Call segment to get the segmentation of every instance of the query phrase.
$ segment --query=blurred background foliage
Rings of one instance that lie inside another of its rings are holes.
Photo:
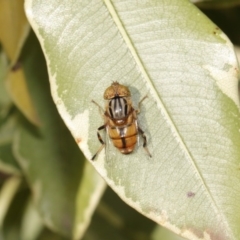
[[[46,65],[40,46],[26,19],[23,7],[24,0],[0,0],[0,239],[9,240],[72,239],[67,232],[73,231],[75,208],[74,208],[79,186],[83,180],[86,162],[84,158],[58,114],[55,106],[51,98]],[[172,240],[181,238],[157,225],[128,206],[108,187],[102,197],[99,192],[99,202],[96,208],[92,207],[93,215],[90,226],[86,220],[85,227],[88,227],[82,239],[87,240],[103,239],[128,240],[126,239],[141,240],[154,239]],[[240,45],[240,0],[212,0],[205,1],[195,0],[191,1],[198,7],[216,24],[224,31],[236,47],[236,53]],[[64,219],[64,224],[59,220],[59,226],[54,226],[49,222],[45,214],[52,214],[58,219]],[[47,190],[39,189],[39,178],[41,183]],[[80,238],[80,234],[76,238]]]

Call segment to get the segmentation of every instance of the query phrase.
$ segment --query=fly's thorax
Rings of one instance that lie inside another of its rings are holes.
[[[127,117],[120,119],[116,119],[110,118],[107,116],[106,115],[106,120],[107,124],[110,128],[119,127],[121,128],[124,127],[131,125],[134,121],[137,121],[135,117],[134,110],[133,108],[130,113],[127,116]]]
[[[131,98],[129,97],[121,97],[117,96],[109,100],[106,100],[106,112],[109,117],[113,119],[120,120],[125,118],[131,113],[132,109],[132,105]]]

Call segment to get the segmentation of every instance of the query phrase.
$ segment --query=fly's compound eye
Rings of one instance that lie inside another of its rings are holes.
[[[113,98],[118,96],[121,97],[130,97],[131,95],[130,91],[129,90],[126,86],[122,85],[117,82],[113,82],[111,86],[106,89],[104,93],[104,98],[105,100],[109,100]]]

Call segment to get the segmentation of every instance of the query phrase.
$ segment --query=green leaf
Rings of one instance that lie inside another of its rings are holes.
[[[24,13],[23,4],[24,0],[10,0],[6,1],[0,1],[0,42],[9,59],[11,64],[14,65],[18,59],[23,45],[26,38],[29,32],[30,28]]]
[[[40,125],[39,120],[35,107],[32,102],[32,101],[27,84],[24,71],[20,65],[21,64],[15,64],[17,65],[8,71],[6,85],[9,95],[15,105],[21,112],[31,123],[36,125],[36,126]]]
[[[103,121],[96,106],[91,103],[92,98],[103,107],[103,92],[114,80],[128,86],[132,94],[134,106],[148,93],[148,99],[143,102],[139,119],[139,124],[146,133],[152,158],[148,157],[141,146],[131,155],[123,155],[110,145],[106,152],[102,151],[93,164],[98,171],[123,200],[143,214],[160,224],[189,239],[240,239],[240,210],[238,206],[240,201],[240,177],[239,173],[240,151],[240,119],[237,87],[238,67],[232,45],[224,34],[194,6],[186,0],[130,1],[117,0],[113,1],[104,0],[68,2],[50,1],[46,4],[39,0],[27,0],[26,5],[26,13],[41,43],[47,61],[53,97],[62,117],[86,156],[89,160],[100,146],[96,133],[97,128],[102,125]]]
[[[161,239],[166,240],[185,240],[181,237],[180,237],[166,229],[162,227],[158,226],[157,226],[154,231],[151,237],[151,240],[157,240]]]
[[[17,126],[17,118],[16,113],[14,110],[5,120],[0,126],[0,170],[2,173],[9,174],[20,175],[21,173],[19,166],[13,154],[12,143],[13,145],[13,139]]]
[[[149,240],[153,230],[155,228],[156,224],[133,209],[126,204],[109,188],[105,192],[96,210],[91,223],[83,239],[85,240],[90,239],[113,239],[136,240]]]
[[[10,205],[15,195],[19,188],[21,181],[22,180],[18,177],[13,177],[6,180],[3,185],[0,192],[0,228],[2,229],[3,222]]]
[[[117,230],[119,229],[113,228],[113,227],[112,223],[106,220],[102,215],[97,212],[94,215],[90,226],[83,238],[82,240],[86,240],[99,239],[109,240],[113,239],[116,240],[132,240],[132,238],[128,238],[123,234],[122,234]]]
[[[52,232],[48,229],[44,229],[44,230],[41,234],[37,240],[69,240],[69,238],[66,238],[56,234]]]
[[[240,47],[235,46],[234,50],[235,48],[235,50],[238,61],[240,62]]]
[[[14,193],[14,197],[11,202],[10,198],[7,201],[8,207],[10,203],[10,208],[7,208],[7,213],[3,223],[2,234],[3,235],[2,239],[6,240],[19,239],[21,226],[22,215],[23,215],[26,202],[29,197],[29,190],[25,188],[23,184],[18,188],[19,180],[15,177],[7,180],[7,181],[11,181],[11,183],[10,192]],[[6,181],[5,184],[9,184]]]
[[[22,225],[21,228],[20,239],[29,240],[33,240],[37,239],[44,227],[43,223],[32,200],[32,198],[30,198],[25,209],[25,211],[23,215]]]
[[[237,6],[240,4],[240,1],[238,0],[191,0],[191,2],[196,4],[197,6],[205,8],[227,8]]]
[[[106,184],[103,180],[96,172],[94,168],[87,162],[85,162],[84,170],[83,170],[81,182],[77,193],[76,204],[76,208],[75,227],[73,233],[74,239],[81,239],[89,225],[91,220],[91,218],[97,206],[101,196],[105,189],[106,185]]]
[[[89,219],[104,189],[103,181],[100,178],[94,171],[88,170],[89,175],[86,184],[84,175],[86,170],[86,164],[84,158],[66,127],[59,116],[51,98],[46,68],[43,56],[39,45],[32,32],[26,43],[21,57],[23,66],[26,76],[28,86],[33,97],[33,100],[39,114],[41,125],[38,129],[29,124],[25,119],[22,119],[22,123],[14,140],[14,153],[25,175],[33,193],[33,198],[41,217],[46,225],[55,231],[70,238],[77,237],[84,232],[89,223]],[[88,193],[84,195],[78,192],[89,187]],[[88,202],[82,207],[80,207],[80,201]],[[82,219],[76,218],[81,214],[85,217]]]
[[[12,105],[12,104],[11,100],[7,92],[5,84],[7,71],[8,71],[8,67],[7,58],[5,54],[1,50],[0,55],[0,124],[3,118],[4,119],[7,115]]]

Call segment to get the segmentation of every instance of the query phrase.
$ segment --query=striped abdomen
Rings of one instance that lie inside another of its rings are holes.
[[[119,149],[120,152],[124,154],[128,154],[132,152],[134,149],[137,142],[138,134],[138,129],[137,122],[135,118],[133,113],[130,113],[126,120],[121,126],[117,126],[114,120],[109,120],[107,127],[109,136],[112,140],[114,146]]]

